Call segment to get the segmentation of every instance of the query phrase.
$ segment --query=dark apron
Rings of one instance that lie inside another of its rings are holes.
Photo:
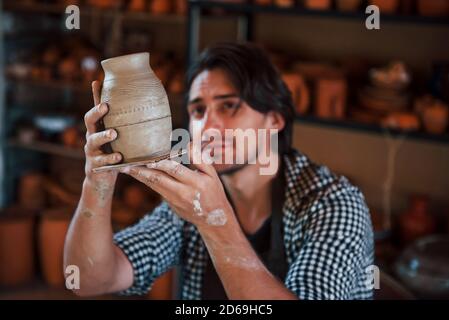
[[[285,199],[285,180],[283,166],[281,165],[277,175],[272,184],[272,214],[264,223],[260,229],[253,235],[247,235],[248,240],[268,270],[281,281],[283,282],[286,276],[288,269],[285,252],[283,233],[283,213],[282,209]],[[217,299],[227,299],[226,293],[210,258],[208,254],[205,272],[203,276],[202,291],[202,299],[206,300]],[[235,208],[230,196],[225,188],[226,195],[235,213]]]

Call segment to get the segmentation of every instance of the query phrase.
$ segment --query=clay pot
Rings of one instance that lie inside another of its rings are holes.
[[[292,7],[295,5],[295,1],[293,0],[275,0],[274,2],[276,6],[281,7],[287,8]]]
[[[33,239],[34,235],[33,231],[34,217],[29,213],[25,213],[22,209],[16,208],[11,208],[0,211],[0,285],[5,286],[12,286],[21,285],[31,281],[34,275],[34,256]]]
[[[319,117],[324,118],[328,118],[341,119],[344,117],[346,105],[347,95],[347,86],[345,78],[322,78],[317,81],[316,88],[316,95],[315,114]]]
[[[43,277],[47,284],[53,287],[63,288],[65,283],[63,268],[63,252],[65,239],[70,222],[72,213],[74,212],[74,208],[58,208],[54,209],[48,209],[42,213],[42,218],[39,225],[38,236],[38,241],[40,260]]]
[[[174,271],[170,270],[155,280],[155,281],[149,293],[148,294],[148,298],[152,300],[169,300],[173,299],[173,285]]]
[[[448,115],[449,113],[448,106],[441,102],[437,101],[432,104],[425,107],[422,111],[422,118],[424,126],[427,132],[434,134],[441,134],[445,132],[447,127],[448,121]]]
[[[39,210],[45,207],[46,199],[45,191],[43,187],[43,176],[38,173],[29,173],[21,176],[19,184],[18,200],[20,207],[21,207],[27,210]]]
[[[338,10],[345,12],[349,12],[358,10],[360,7],[362,1],[360,0],[337,0],[336,3]]]
[[[303,114],[307,112],[309,107],[310,101],[310,95],[309,90],[305,82],[304,78],[300,75],[296,73],[283,73],[282,77],[285,83],[289,89],[292,95],[293,102],[295,106],[295,109],[298,114]]]
[[[150,6],[150,10],[153,14],[157,15],[170,13],[172,5],[171,1],[163,0],[152,0]]]
[[[169,154],[171,146],[171,134],[172,126],[170,109],[167,95],[163,86],[149,65],[149,53],[138,53],[105,60],[101,63],[105,73],[101,97],[101,102],[107,102],[109,106],[109,111],[103,120],[106,128],[114,128],[118,134],[118,138],[111,143],[112,151],[122,153],[125,163],[143,160],[154,157]]]
[[[384,13],[386,13],[391,14],[396,12],[399,4],[399,0],[370,0],[369,3],[373,5],[376,5],[379,9],[381,14]]]
[[[413,113],[409,112],[392,112],[381,120],[381,125],[385,127],[397,130],[408,131],[417,131],[420,127],[419,119],[417,115]]]
[[[80,147],[82,144],[83,140],[77,128],[78,127],[67,127],[63,132],[61,138],[64,145],[68,147],[73,148]]]
[[[449,15],[449,1],[445,0],[418,0],[417,5],[418,11],[420,15],[438,17],[445,16]]]
[[[131,0],[130,5],[129,3],[128,10],[131,11],[137,12],[140,11],[144,11],[146,6],[146,1],[144,0]]]
[[[181,15],[186,15],[187,11],[187,1],[189,0],[175,0],[174,3],[174,10],[176,14]]]
[[[304,4],[306,8],[314,10],[326,10],[330,9],[331,5],[331,0],[305,0]]]
[[[427,197],[422,195],[412,195],[409,202],[409,209],[399,217],[399,226],[400,238],[403,244],[407,244],[412,242],[419,238],[432,234],[436,231],[436,219],[429,213],[429,201]]]

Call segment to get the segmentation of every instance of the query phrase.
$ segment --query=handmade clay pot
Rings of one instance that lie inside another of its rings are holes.
[[[436,219],[429,211],[429,199],[423,195],[412,195],[409,202],[409,209],[399,217],[399,225],[400,237],[403,244],[407,244],[412,242],[419,238],[432,234],[436,231]]]
[[[349,11],[354,11],[358,10],[360,6],[362,1],[360,0],[337,0],[336,3],[338,10],[346,12]]]
[[[63,251],[66,234],[70,223],[71,215],[75,210],[71,208],[57,208],[55,209],[48,209],[42,213],[42,219],[39,225],[39,239],[38,241],[41,267],[44,280],[52,287],[63,287],[65,282],[63,271]]]
[[[34,273],[33,227],[34,218],[31,214],[24,214],[23,209],[15,208],[11,208],[0,211],[0,286],[11,286],[24,284],[32,280]]]
[[[327,10],[331,8],[332,2],[329,0],[305,0],[304,5],[307,9],[316,10]]]
[[[417,4],[418,10],[419,13],[424,16],[435,16],[433,17],[441,16],[445,16],[449,15],[449,1],[445,0],[419,0]]]
[[[38,210],[42,209],[45,205],[46,201],[46,196],[45,191],[43,187],[43,178],[41,174],[37,173],[28,173],[21,176],[19,184],[18,201],[20,205],[23,209],[32,210]]]
[[[283,80],[287,86],[291,93],[292,97],[295,107],[295,111],[299,114],[305,114],[308,110],[310,102],[310,93],[304,79],[300,74],[296,73],[283,73],[282,76]]]
[[[107,102],[109,106],[109,111],[103,120],[105,128],[114,128],[118,134],[117,139],[111,143],[111,147],[114,152],[120,152],[123,156],[124,162],[127,163],[145,160],[168,154],[171,146],[171,134],[172,126],[170,109],[167,95],[163,86],[149,65],[149,53],[138,53],[105,60],[101,63],[105,73],[101,97],[101,102]]]
[[[447,127],[448,121],[449,110],[448,106],[443,103],[439,101],[435,101],[435,103],[424,108],[422,114],[422,118],[424,126],[427,132],[434,134],[441,134],[445,132]]]
[[[381,14],[383,13],[387,13],[392,14],[390,13],[395,13],[397,9],[399,4],[399,0],[370,0],[369,3],[373,5],[376,5],[379,9]]]

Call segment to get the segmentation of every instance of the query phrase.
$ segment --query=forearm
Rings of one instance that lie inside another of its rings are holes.
[[[232,212],[232,215],[233,219],[229,219],[227,223],[223,226],[204,226],[199,229],[218,274],[222,282],[229,299],[297,299],[297,297],[285,287],[283,283],[274,277],[264,265],[250,245],[242,231]]]
[[[64,253],[64,268],[68,265],[77,265],[80,271],[80,293],[87,294],[97,294],[107,292],[111,284],[116,266],[117,253],[112,240],[113,235],[111,223],[111,210],[112,194],[114,191],[114,186],[100,186],[90,182],[86,179],[83,185],[82,195],[67,234]]]

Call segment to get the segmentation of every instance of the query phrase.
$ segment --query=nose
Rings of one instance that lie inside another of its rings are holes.
[[[203,126],[202,128],[203,132],[206,130],[211,129],[215,129],[220,131],[220,133],[223,129],[224,127],[224,120],[222,116],[213,108],[208,109],[204,116],[203,122]]]

